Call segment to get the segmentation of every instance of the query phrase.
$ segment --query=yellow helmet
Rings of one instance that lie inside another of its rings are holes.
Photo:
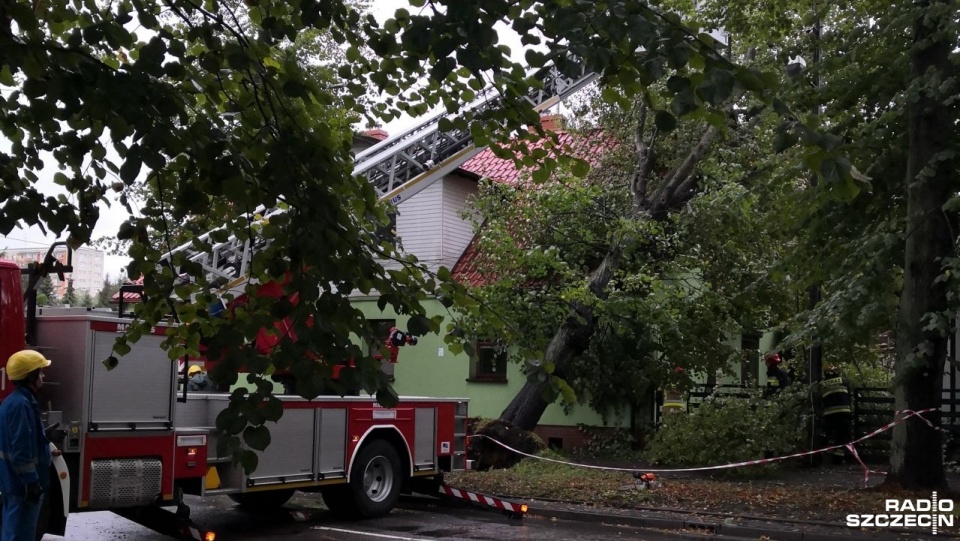
[[[192,376],[197,373],[201,372],[204,370],[198,365],[193,365],[188,368],[188,373],[187,371],[188,377]]]
[[[47,367],[51,365],[51,361],[45,358],[43,354],[33,350],[22,350],[10,356],[6,365],[6,371],[8,376],[11,381],[16,381],[25,379],[29,373],[35,370]]]

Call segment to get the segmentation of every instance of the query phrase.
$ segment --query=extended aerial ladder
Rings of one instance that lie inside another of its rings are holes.
[[[439,123],[446,115],[438,114],[415,126],[382,141],[358,154],[355,159],[355,174],[365,176],[376,190],[381,200],[386,200],[395,205],[415,194],[454,170],[483,149],[475,145],[469,128],[440,131]],[[241,239],[234,236],[223,242],[215,242],[208,246],[213,232],[209,232],[168,252],[161,260],[161,264],[172,264],[175,254],[184,254],[188,261],[200,264],[206,273],[209,282],[226,285],[223,289],[236,291],[246,283],[250,264],[256,251],[266,246],[263,238]],[[574,68],[574,75],[565,75],[555,65],[544,69],[541,76],[542,88],[532,90],[524,97],[538,111],[546,110],[581,89],[595,79],[597,74],[587,71],[582,63],[569,58],[568,65]],[[501,96],[489,89],[465,109],[477,112],[497,108],[502,100]],[[250,220],[269,217],[286,210],[260,208],[251,214]]]

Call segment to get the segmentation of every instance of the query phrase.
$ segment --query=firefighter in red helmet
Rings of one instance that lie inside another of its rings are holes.
[[[781,367],[782,360],[778,352],[770,352],[764,358],[767,369],[767,386],[771,394],[775,393],[788,386],[791,382],[790,374]]]

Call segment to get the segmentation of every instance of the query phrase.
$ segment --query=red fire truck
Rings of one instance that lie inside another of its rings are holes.
[[[376,517],[390,512],[402,491],[415,490],[435,494],[441,489],[442,473],[466,468],[467,400],[458,398],[401,397],[396,407],[383,408],[370,396],[322,397],[312,400],[282,394],[283,416],[270,430],[272,443],[260,454],[257,469],[249,475],[217,451],[216,417],[228,404],[229,394],[180,391],[178,367],[160,347],[166,327],[156,327],[150,335],[142,336],[118,362],[111,357],[115,340],[131,322],[118,313],[80,308],[37,308],[35,291],[38,280],[45,274],[72,272],[70,256],[65,264],[52,257],[53,246],[45,261],[28,271],[11,262],[0,261],[0,365],[13,353],[25,347],[35,348],[51,359],[41,400],[54,454],[51,489],[45,500],[39,531],[64,535],[69,512],[109,509],[166,534],[207,541],[215,537],[190,521],[183,495],[227,495],[242,505],[258,508],[281,506],[296,490],[321,492],[329,510],[346,517]],[[396,205],[448,173],[481,150],[474,146],[469,130],[439,131],[439,115],[357,154],[355,172],[371,181],[382,199]],[[203,266],[211,282],[229,283],[230,293],[241,292],[249,262],[262,240],[231,238],[224,242],[209,242],[213,248],[197,252],[190,243],[171,251]],[[552,69],[539,75],[544,85],[526,97],[541,111],[588,84],[596,75],[585,70],[571,76]],[[0,378],[0,399],[10,393],[12,385],[4,373]],[[512,512],[509,503],[487,499],[489,505]],[[493,107],[497,97],[470,107]],[[21,274],[30,276],[23,298]],[[265,208],[250,215],[269,217]],[[177,504],[176,513],[162,510]]]
[[[166,533],[179,534],[185,525],[195,539],[204,539],[205,532],[195,525],[164,519],[160,506],[181,504],[180,517],[185,518],[182,496],[226,494],[243,505],[260,508],[281,506],[297,490],[321,492],[328,507],[337,514],[354,517],[374,517],[390,512],[401,492],[434,483],[434,493],[442,473],[465,468],[466,399],[405,397],[393,408],[380,407],[372,397],[323,397],[312,400],[282,394],[284,414],[271,429],[271,445],[260,454],[257,469],[248,474],[217,453],[215,418],[228,405],[228,393],[199,393],[178,391],[177,364],[170,361],[160,345],[165,329],[157,326],[152,335],[141,338],[113,370],[105,366],[118,333],[123,333],[130,320],[86,308],[42,308],[36,313],[34,347],[51,359],[42,396],[46,423],[57,444],[42,531],[63,535],[69,511],[114,510]],[[27,346],[20,268],[12,262],[0,261],[0,360]],[[5,376],[0,380],[0,394],[7,395],[13,387]]]

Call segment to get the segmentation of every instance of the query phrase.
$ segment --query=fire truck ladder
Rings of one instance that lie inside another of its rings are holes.
[[[381,199],[395,205],[418,192],[452,171],[483,149],[476,147],[469,129],[439,130],[439,122],[446,115],[440,114],[381,142],[358,154],[355,159],[355,174],[365,176],[374,186]],[[232,236],[224,242],[213,242],[210,248],[202,246],[210,241],[214,230],[172,250],[161,259],[161,265],[170,263],[175,254],[183,253],[188,261],[199,263],[207,274],[207,280],[226,290],[235,290],[245,284],[250,263],[256,251],[267,246],[264,238],[242,239]],[[546,67],[540,78],[543,88],[533,89],[524,97],[538,111],[543,111],[578,91],[596,78],[597,74],[587,71],[583,64],[572,59],[568,63],[576,73],[572,75],[563,74],[556,66]],[[482,111],[498,107],[503,99],[487,89],[478,100],[467,106],[467,110]],[[286,210],[259,208],[248,217],[252,220],[266,219]]]

